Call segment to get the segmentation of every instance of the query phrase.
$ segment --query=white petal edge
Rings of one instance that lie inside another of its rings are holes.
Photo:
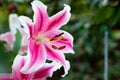
[[[13,62],[12,69],[13,69],[19,68],[19,64],[20,65],[22,60],[24,59],[25,61],[25,57],[18,54],[15,58]]]
[[[9,27],[11,32],[14,37],[15,33],[16,35],[17,29],[20,30],[21,30],[21,26],[19,20],[18,19],[18,15],[14,13],[15,14],[10,14],[9,17]]]
[[[63,30],[58,30],[66,34],[70,37],[71,37],[71,42],[73,47],[73,41],[74,39],[72,35],[68,32]],[[70,50],[66,52],[69,53],[75,54],[73,53],[75,53],[73,49]]]
[[[48,77],[52,77],[54,71],[56,71],[56,70],[61,68],[63,66],[61,64],[55,61],[51,62],[53,63],[47,63],[44,65],[48,66],[53,65],[54,66],[51,72],[53,72],[49,74],[51,75]]]
[[[61,12],[67,11],[67,16],[65,21],[64,24],[63,23],[60,27],[68,23],[69,19],[70,21],[71,13],[70,14],[71,9],[70,6],[66,4],[64,4],[64,9],[56,14],[50,17],[50,20],[54,19],[54,17],[57,17],[60,13],[61,15]]]
[[[70,19],[71,15],[70,10],[71,12],[71,9],[69,5],[65,4],[64,3],[65,8],[64,6],[64,10],[68,11],[67,12],[67,19],[65,24],[64,22],[64,25],[67,24]]]
[[[41,1],[35,0],[31,3],[33,11],[36,12],[37,12],[37,7],[39,7],[46,11],[47,10],[47,6],[42,3]],[[34,20],[36,20],[35,17],[35,15],[33,16]]]
[[[43,65],[45,64],[45,62],[41,64],[40,64],[40,66],[31,66],[36,68],[31,68],[31,69],[28,69],[29,66],[28,66],[30,62],[31,57],[30,57],[30,51],[28,47],[28,53],[27,56],[25,56],[26,62],[25,65],[21,68],[20,72],[24,73],[24,74],[29,74],[33,72],[36,71],[42,67],[43,67]],[[29,47],[29,46],[28,46]],[[46,56],[47,57],[47,56]]]
[[[31,25],[33,25],[32,20],[29,18],[25,16],[19,16],[18,18],[21,24],[21,26],[22,24],[24,28],[23,28],[26,33],[29,34],[30,37],[29,31],[28,24]]]

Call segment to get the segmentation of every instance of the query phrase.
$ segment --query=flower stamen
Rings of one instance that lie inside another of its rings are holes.
[[[62,50],[67,46],[62,46],[58,48],[57,46],[53,45],[51,47],[56,50]]]
[[[62,36],[64,33],[63,32],[59,34],[54,37],[55,38]]]
[[[57,46],[54,45],[50,46],[54,49],[58,49]]]
[[[59,34],[50,39],[50,41],[57,42],[63,39],[64,39],[64,34],[63,36],[64,33],[63,32]],[[57,38],[59,39],[56,40],[54,39]],[[59,37],[60,38],[58,38],[58,37]]]
[[[39,44],[40,40],[40,38],[37,38],[36,40],[36,44]]]
[[[36,38],[32,37],[35,39],[36,39],[36,44],[39,44],[40,41],[44,41],[49,42],[49,39],[44,37],[41,35],[39,34],[41,33],[38,33],[38,37]]]
[[[58,48],[58,50],[62,50],[67,46],[62,46]]]

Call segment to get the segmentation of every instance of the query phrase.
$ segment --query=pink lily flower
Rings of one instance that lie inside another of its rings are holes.
[[[19,21],[18,18],[17,14],[10,14],[9,17],[9,22],[10,32],[7,32],[0,35],[0,39],[1,41],[5,41],[6,43],[6,45],[5,45],[8,50],[11,51],[13,50],[13,45],[15,41],[15,35],[17,31],[17,28],[19,30],[22,36],[22,40],[21,45],[22,46],[19,52],[20,53],[22,54],[27,50],[28,46],[27,39],[28,35],[26,34],[24,30],[21,26]]]
[[[48,77],[52,77],[54,71],[57,71],[55,70],[60,69],[61,66],[62,65],[57,62],[47,63],[46,63],[38,70],[37,71],[30,74],[24,74],[20,72],[21,69],[24,65],[26,61],[26,57],[25,56],[17,55],[15,59],[14,60],[12,67],[12,74],[6,74],[0,75],[0,80],[43,80]]]
[[[64,9],[53,16],[51,17],[48,16],[47,10],[47,6],[45,5],[40,1],[39,1],[36,0],[31,3],[32,4],[32,8],[34,12],[34,18],[33,16],[34,21],[32,23],[32,20],[25,16],[20,16],[19,19],[21,23],[25,28],[27,33],[29,34],[28,53],[28,59],[25,65],[21,70],[24,73],[31,73],[40,69],[45,63],[46,59],[59,62],[60,63],[63,65],[65,72],[65,74],[61,76],[63,77],[67,74],[69,69],[70,69],[70,62],[65,59],[65,55],[62,53],[74,53],[73,48],[73,37],[67,32],[62,30],[58,30],[64,25],[67,24],[71,16],[70,9],[71,8],[67,5],[63,5],[65,6]]]

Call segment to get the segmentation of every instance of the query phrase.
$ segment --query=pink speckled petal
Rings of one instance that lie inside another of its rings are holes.
[[[36,44],[38,43],[35,42],[37,41],[31,38],[29,41],[29,49],[28,47],[29,50],[28,51],[27,60],[24,66],[21,70],[22,73],[28,74],[38,70],[39,69],[45,64],[46,58],[46,51],[44,46],[43,43]]]
[[[32,2],[31,5],[32,3],[32,8],[34,12],[34,35],[37,35],[39,31],[40,33],[41,31],[41,33],[46,31],[47,26],[49,21],[49,17],[47,13],[47,6],[45,5],[40,1],[35,0],[35,1]]]
[[[11,74],[2,74],[1,72],[0,76],[0,80],[12,80],[12,78]]]
[[[53,61],[57,61],[63,65],[65,73],[63,73],[65,74],[61,76],[63,77],[68,74],[68,70],[70,69],[70,63],[65,59],[65,55],[64,54],[57,51],[53,49],[50,45],[46,43],[46,45],[47,57],[48,59]]]
[[[52,30],[55,29],[53,30],[58,29],[64,25],[67,24],[67,23],[69,20],[71,16],[70,9],[71,9],[70,6],[66,5],[65,5],[64,9],[51,17],[50,18],[50,23],[48,29],[48,30]]]
[[[73,37],[71,36],[72,35],[67,32],[62,30],[52,30],[47,32],[44,34],[44,35],[49,38],[54,40],[50,40],[52,41],[48,44],[52,47],[56,47],[56,50],[60,52],[61,54],[61,52],[64,53],[74,53],[73,46]],[[54,37],[57,36],[59,37]],[[60,35],[61,34],[63,35]],[[58,36],[59,35],[61,36]]]
[[[37,71],[34,73],[34,75],[33,79],[38,80],[43,80],[48,77],[52,77],[54,71],[56,71],[56,70],[61,68],[61,64],[58,64],[60,63],[53,61],[55,62],[49,63],[45,63],[45,65]]]
[[[12,33],[11,32],[8,32],[4,33],[0,35],[0,39],[1,41],[5,41],[6,43],[6,45],[7,49],[11,51],[13,48],[14,39]]]

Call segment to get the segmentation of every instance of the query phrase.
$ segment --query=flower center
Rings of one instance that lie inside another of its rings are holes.
[[[36,39],[33,35],[32,38],[36,40],[36,42],[37,46],[40,42],[40,41],[53,42],[57,42],[63,40],[64,41],[68,41],[68,40],[64,38],[64,33],[63,32],[59,34],[54,36],[53,38],[47,38],[43,36],[42,36],[39,32],[37,37]],[[63,45],[64,46],[57,47],[56,45],[52,45],[51,47],[56,50],[61,50],[65,48],[67,47]]]
[[[65,33],[59,33],[61,34],[55,35],[52,39],[51,37],[50,41],[55,42],[57,42],[64,39],[64,35],[63,34]],[[57,38],[59,39],[56,39]]]
[[[57,42],[63,40],[64,41],[68,41],[68,40],[64,38],[64,33],[63,32],[59,34],[54,36],[54,37],[49,40],[52,42]],[[55,45],[51,45],[52,48],[56,50],[63,50],[63,49],[67,47],[63,45],[63,46],[58,47]]]
[[[33,35],[32,38],[34,38],[36,41],[37,46],[38,45],[40,41],[44,41],[48,42],[50,40],[48,38],[44,37],[43,37],[39,32],[37,37],[36,39]]]

